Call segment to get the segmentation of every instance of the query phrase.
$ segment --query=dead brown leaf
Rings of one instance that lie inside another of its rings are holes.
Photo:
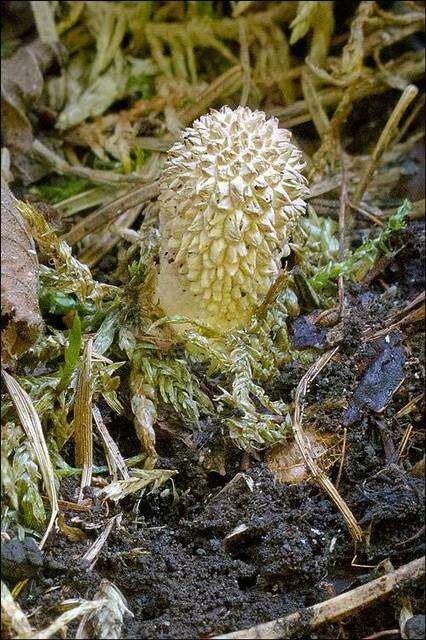
[[[80,528],[68,525],[65,521],[63,514],[58,514],[57,523],[60,530],[63,535],[71,542],[77,543],[78,542],[84,542],[87,538],[87,534]]]
[[[43,327],[43,321],[39,309],[37,292],[38,282],[38,262],[33,240],[23,219],[16,206],[16,202],[6,182],[2,178],[1,187],[1,277],[1,311],[3,328],[1,337],[2,359],[5,362],[25,351],[34,343]]]
[[[292,440],[282,445],[275,447],[268,452],[266,460],[269,468],[275,475],[278,482],[283,483],[297,484],[305,480],[309,477],[309,470],[304,462],[303,457],[295,441]],[[333,450],[339,439],[335,434],[329,433],[325,433],[315,434],[311,431],[306,431],[305,434],[311,448],[311,452],[315,460],[324,468],[328,468],[336,460],[336,456]]]
[[[3,144],[9,149],[11,156],[13,173],[27,185],[45,174],[45,170],[31,158],[33,135],[32,125],[28,116],[28,112],[40,99],[43,88],[43,73],[51,63],[54,57],[54,52],[50,47],[37,40],[21,48],[9,59],[2,61],[1,96],[1,115]]]

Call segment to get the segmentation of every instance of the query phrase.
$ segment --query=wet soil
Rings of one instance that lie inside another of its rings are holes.
[[[121,525],[112,531],[92,571],[79,560],[102,529],[87,529],[88,541],[74,544],[59,534],[47,544],[42,567],[21,596],[23,608],[35,611],[30,621],[39,629],[53,619],[54,605],[67,598],[93,598],[103,577],[112,581],[123,593],[135,618],[125,617],[122,638],[201,638],[243,628],[276,618],[334,596],[375,577],[373,566],[388,558],[396,568],[424,554],[424,538],[416,535],[424,523],[424,477],[417,477],[412,470],[424,453],[423,399],[419,399],[409,414],[397,415],[401,408],[424,391],[424,329],[421,321],[396,329],[391,337],[365,342],[366,329],[381,330],[387,317],[421,292],[424,286],[424,229],[419,222],[412,223],[403,238],[403,249],[380,276],[365,287],[358,286],[347,289],[347,312],[339,353],[312,384],[307,399],[306,420],[319,431],[346,432],[346,449],[339,489],[368,537],[369,544],[362,548],[353,564],[354,547],[342,517],[328,497],[312,481],[294,485],[278,484],[262,459],[248,461],[237,451],[229,451],[225,475],[206,470],[200,462],[200,452],[164,431],[159,434],[160,467],[179,469],[174,483],[180,499],[175,501],[170,490],[146,496],[138,502],[130,498],[108,514],[105,506],[96,506],[96,518],[101,524],[115,513],[123,513]],[[396,596],[340,623],[311,632],[310,638],[360,638],[379,631],[398,628],[400,597]],[[268,387],[269,394],[290,401],[306,366],[296,360],[282,369],[280,378]],[[138,445],[130,425],[112,423],[108,425],[124,455],[134,455]],[[414,614],[424,614],[422,585],[408,589]],[[365,374],[373,369],[378,393],[383,392],[378,406],[371,402],[372,385],[365,385]],[[75,517],[93,523],[93,514],[68,512],[65,519],[71,526]],[[68,480],[62,484],[62,499],[73,495],[77,482]],[[397,451],[409,426],[412,430],[402,456]],[[309,347],[319,354],[328,347],[323,339]],[[332,480],[337,480],[338,462],[328,471]],[[344,424],[342,415],[356,405],[356,410]],[[398,375],[385,363],[398,360]],[[70,626],[69,637],[73,637],[76,623]],[[237,526],[241,532],[226,539]],[[385,345],[389,356],[382,365]]]

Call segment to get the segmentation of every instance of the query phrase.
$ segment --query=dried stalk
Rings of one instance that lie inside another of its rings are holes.
[[[67,625],[77,617],[88,614],[100,608],[106,604],[105,600],[96,599],[92,601],[81,601],[72,608],[66,611],[62,614],[47,627],[41,630],[29,632],[20,636],[21,639],[26,639],[30,640],[36,638],[39,640],[44,640],[52,637],[53,636],[58,637],[59,632],[63,632]]]
[[[91,386],[92,366],[92,337],[87,342],[84,349],[81,368],[78,379],[75,398],[74,409],[75,449],[75,463],[77,467],[82,467],[82,474],[78,502],[82,502],[84,488],[90,486],[92,474],[93,456],[92,411],[92,390]]]
[[[381,134],[373,152],[361,178],[354,196],[354,204],[358,205],[361,200],[373,174],[383,153],[391,141],[398,127],[401,118],[410,104],[418,93],[418,89],[413,85],[409,85],[404,91],[387,122]]]
[[[425,94],[422,94],[417,101],[416,105],[414,107],[401,128],[395,138],[393,145],[397,145],[407,132],[412,123],[416,120],[417,116],[424,111],[425,101]]]
[[[338,508],[345,520],[353,540],[357,543],[362,540],[362,531],[357,522],[353,514],[332,483],[324,474],[322,470],[317,464],[312,455],[310,449],[310,444],[304,433],[302,426],[303,406],[303,401],[308,389],[309,385],[331,359],[337,351],[339,347],[336,347],[321,356],[310,368],[300,381],[296,390],[295,399],[295,407],[293,421],[293,433],[300,450],[305,463],[309,469],[314,479],[328,494]]]
[[[271,107],[265,110],[268,114],[277,116],[280,120],[281,126],[288,128],[311,120],[311,116],[309,112],[307,101],[303,98],[288,106],[283,106]],[[390,62],[384,66],[389,74],[397,74],[405,78],[409,81],[413,81],[416,78],[421,77],[424,72],[424,54],[421,53],[409,59],[402,58]],[[352,101],[356,102],[368,96],[378,95],[389,90],[389,86],[383,77],[382,72],[378,71],[370,76],[360,80],[353,89]],[[323,107],[334,107],[339,103],[344,93],[344,89],[339,87],[330,87],[318,92],[318,97]]]
[[[275,639],[297,637],[306,634],[306,628],[314,629],[322,625],[332,623],[352,615],[385,597],[424,577],[425,573],[425,558],[424,556],[352,590],[320,603],[314,605],[300,612],[246,629],[214,637],[214,639],[241,639],[252,640]]]
[[[321,139],[323,139],[325,135],[330,129],[330,121],[324,109],[314,84],[311,76],[307,70],[303,70],[301,77],[302,90],[312,120]]]
[[[2,580],[1,585],[1,599],[2,621],[2,626],[12,628],[17,635],[17,637],[36,637],[32,634],[34,633],[26,615],[18,604],[14,599],[7,585]]]
[[[345,258],[345,218],[348,188],[347,183],[347,175],[345,159],[342,151],[341,155],[342,177],[340,200],[338,230],[339,250],[339,261],[343,262]],[[344,297],[344,280],[343,275],[340,275],[338,279],[339,314],[340,319],[343,319],[345,302]]]
[[[107,539],[113,528],[115,524],[120,524],[122,518],[122,514],[120,513],[110,519],[102,533],[98,537],[82,557],[82,560],[84,560],[90,564],[90,569],[92,570]]]
[[[109,433],[103,421],[102,416],[97,406],[93,405],[92,411],[95,422],[102,439],[109,469],[114,480],[117,480],[117,469],[119,470],[123,479],[128,479],[129,475],[126,464],[115,442]]]

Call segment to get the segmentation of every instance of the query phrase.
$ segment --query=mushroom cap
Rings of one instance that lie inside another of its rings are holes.
[[[288,130],[280,129],[276,118],[267,118],[263,112],[240,107],[234,110],[226,106],[201,117],[185,130],[169,152],[165,168],[161,177],[160,212],[161,250],[157,291],[160,304],[167,315],[185,315],[204,322],[221,331],[244,325],[264,298],[280,271],[282,257],[288,255],[290,234],[295,223],[306,210],[307,182],[302,173],[304,166],[301,151],[290,142],[291,134]]]

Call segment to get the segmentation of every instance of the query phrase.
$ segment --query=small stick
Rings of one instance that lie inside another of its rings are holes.
[[[301,75],[302,89],[309,113],[321,140],[326,136],[330,128],[330,121],[323,106],[320,101],[318,93],[312,80],[312,77],[308,70],[303,70]]]
[[[418,93],[417,87],[413,85],[409,85],[404,91],[387,122],[381,134],[374,150],[366,167],[362,176],[354,197],[354,204],[359,205],[370,180],[383,153],[389,144],[396,131],[401,118],[412,101]]]
[[[338,489],[340,484],[343,467],[345,457],[346,447],[347,433],[347,429],[345,426],[344,431],[342,450],[338,473],[335,485],[336,489],[337,491]]]
[[[402,458],[403,452],[404,452],[409,440],[409,438],[413,429],[413,428],[412,424],[408,425],[405,431],[398,450],[398,459]]]
[[[364,637],[363,640],[377,640],[377,639],[386,637],[391,636],[396,636],[400,637],[400,630],[395,628],[396,629],[384,630],[380,631],[368,636]]]
[[[360,208],[362,207],[356,205],[352,202],[349,200],[347,200],[347,205],[348,203],[349,207],[353,209],[369,219],[379,226],[383,226],[383,222],[377,217],[370,212],[365,209],[367,208]],[[392,209],[393,213],[394,209]]]
[[[298,632],[306,633],[306,628],[314,629],[324,624],[329,624],[354,614],[407,585],[424,577],[425,573],[425,557],[423,556],[397,569],[345,593],[309,607],[301,612],[296,612],[287,616],[243,630],[213,637],[217,640],[232,638],[237,639],[260,640],[296,637]]]
[[[309,442],[304,433],[302,426],[303,400],[309,385],[315,378],[334,355],[338,351],[338,346],[321,356],[310,368],[300,381],[296,390],[295,399],[295,407],[293,421],[293,431],[295,440],[299,447],[303,458],[313,477],[334,502],[340,511],[347,524],[353,540],[357,543],[362,540],[362,531],[357,522],[352,512],[329,479],[325,475],[316,462],[311,454]]]

